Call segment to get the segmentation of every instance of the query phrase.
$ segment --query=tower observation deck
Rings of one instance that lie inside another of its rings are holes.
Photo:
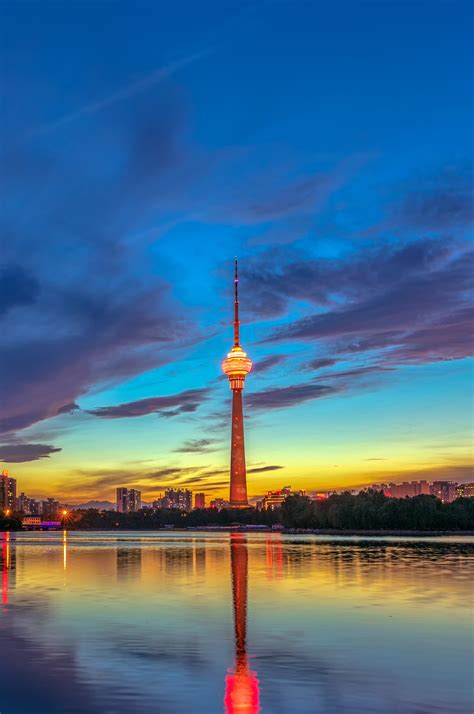
[[[240,343],[239,299],[238,290],[238,262],[235,258],[235,266],[234,289],[235,294],[234,305],[234,345],[222,364],[222,369],[229,379],[230,387],[232,391],[232,422],[231,445],[230,482],[230,492],[229,505],[233,508],[242,508],[249,507],[247,496],[245,453],[244,434],[243,407],[242,393],[245,385],[245,378],[252,368],[252,363],[243,350]]]

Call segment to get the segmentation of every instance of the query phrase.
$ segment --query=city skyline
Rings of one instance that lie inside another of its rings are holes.
[[[60,511],[65,508],[72,509],[115,510],[123,513],[136,512],[142,509],[176,509],[189,512],[194,509],[235,508],[228,499],[218,497],[206,503],[207,493],[192,491],[184,486],[167,488],[156,496],[145,495],[143,500],[141,491],[134,488],[117,486],[115,490],[115,502],[104,500],[91,500],[85,503],[62,503],[51,496],[33,497],[23,492],[15,480],[5,468],[0,475],[0,511],[11,513],[22,512],[26,515],[41,514],[45,508],[53,507]],[[313,501],[323,501],[334,495],[348,493],[353,495],[367,493],[368,489],[382,492],[386,497],[400,499],[426,495],[434,496],[444,503],[449,503],[459,498],[474,497],[474,482],[465,481],[435,480],[423,480],[414,481],[374,483],[354,488],[307,490],[292,489],[291,485],[270,488],[266,493],[251,498],[246,506],[262,510],[280,508],[286,498],[293,495],[309,497]]]
[[[151,500],[169,488],[189,488],[212,497],[229,497],[229,389],[218,365],[229,343],[230,274],[234,255],[239,255],[246,343],[254,364],[245,399],[248,498],[255,500],[277,485],[290,483],[295,490],[355,488],[370,483],[416,479],[472,481],[472,308],[469,292],[472,281],[472,140],[470,83],[471,43],[464,3],[413,4],[408,13],[404,3],[347,4],[344,13],[328,7],[322,15],[311,4],[267,3],[238,10],[205,1],[199,11],[149,8],[149,20],[125,6],[112,17],[107,5],[31,5],[28,26],[21,8],[11,3],[4,9],[5,104],[0,166],[5,187],[0,219],[3,231],[0,294],[1,345],[0,462],[32,498],[50,495],[69,503],[115,497],[116,486],[137,488]],[[220,27],[217,39],[208,27]]]

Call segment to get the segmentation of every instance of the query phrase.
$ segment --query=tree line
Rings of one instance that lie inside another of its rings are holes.
[[[196,528],[208,526],[229,526],[234,524],[271,526],[280,524],[289,529],[379,530],[420,530],[460,531],[474,530],[474,498],[460,498],[451,503],[443,503],[434,496],[423,495],[400,499],[384,497],[383,492],[369,489],[356,495],[345,493],[333,495],[322,501],[313,501],[305,496],[289,496],[279,509],[259,511],[255,509],[223,509],[219,511],[212,508],[194,510],[188,513],[171,509],[144,509],[128,514],[94,509],[71,511],[63,522],[64,527],[71,530],[157,530],[165,527],[184,528]],[[21,514],[14,514],[8,518],[0,516],[0,530],[21,530]]]
[[[448,530],[474,530],[474,498],[461,498],[449,503],[444,503],[434,496],[422,495],[409,498],[391,498],[384,496],[383,492],[369,489],[354,496],[348,492],[330,496],[327,500],[313,501],[304,496],[289,496],[281,506],[281,521],[286,528],[296,528],[352,530]]]

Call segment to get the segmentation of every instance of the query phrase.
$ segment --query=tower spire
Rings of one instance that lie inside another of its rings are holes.
[[[240,323],[239,320],[239,311],[238,288],[238,260],[236,256],[235,261],[235,269],[234,286],[235,290],[234,313],[234,346],[239,346],[240,337],[239,332]]]

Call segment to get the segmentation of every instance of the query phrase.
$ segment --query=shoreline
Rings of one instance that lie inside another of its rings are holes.
[[[299,529],[295,528],[287,529],[273,529],[264,527],[246,526],[205,526],[201,527],[180,528],[120,529],[66,529],[28,529],[5,531],[9,533],[61,533],[65,531],[69,533],[114,533],[118,535],[122,533],[190,533],[202,532],[209,533],[261,533],[265,535],[305,535],[382,537],[386,536],[415,537],[446,537],[467,536],[474,537],[474,530],[423,530],[379,529],[375,530],[349,529]]]
[[[351,529],[349,530],[326,529],[285,529],[281,532],[287,535],[336,535],[359,536],[429,536],[433,537],[440,536],[474,536],[474,530],[451,531],[443,530],[431,530],[427,531],[419,530],[361,530]]]

